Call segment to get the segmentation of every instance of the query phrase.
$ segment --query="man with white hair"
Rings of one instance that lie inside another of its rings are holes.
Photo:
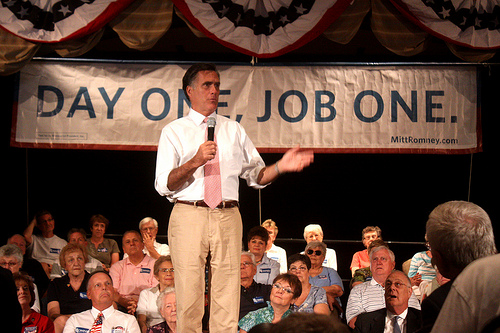
[[[323,238],[324,236],[322,228],[319,224],[308,224],[304,229],[304,238],[308,244],[310,241],[316,241],[323,242]],[[335,269],[337,272],[337,261],[336,250],[329,248],[327,248],[326,253],[325,260],[324,258],[323,266],[329,267]]]
[[[149,217],[145,217],[140,221],[139,225],[139,229],[141,233],[143,239],[144,247],[144,253],[157,260],[160,256],[165,256],[170,254],[169,245],[157,242],[156,238],[158,231],[158,222],[153,218]]]

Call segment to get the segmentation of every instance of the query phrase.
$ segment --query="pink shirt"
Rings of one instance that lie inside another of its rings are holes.
[[[361,268],[368,267],[370,266],[370,262],[368,252],[366,248],[365,250],[356,252],[353,256],[350,268],[356,267]]]
[[[138,300],[140,292],[145,289],[156,286],[158,282],[154,275],[154,267],[155,259],[147,255],[146,254],[142,261],[136,266],[130,262],[129,258],[121,260],[111,266],[109,273],[113,281],[113,285],[122,297],[129,297]]]

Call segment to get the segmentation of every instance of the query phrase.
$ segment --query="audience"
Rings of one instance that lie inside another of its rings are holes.
[[[103,264],[98,260],[92,257],[87,255],[87,250],[88,243],[86,239],[86,234],[84,230],[76,228],[72,228],[68,233],[67,238],[69,244],[77,244],[81,246],[85,253],[86,261],[85,266],[85,270],[89,273],[100,270],[103,270],[104,268]],[[60,261],[53,265],[51,273],[51,279],[65,275],[68,272],[61,266]]]
[[[16,245],[8,244],[0,247],[0,266],[4,268],[9,270],[13,274],[19,273],[21,268],[23,264],[23,257],[22,252]],[[33,299],[32,297],[33,302],[32,309],[37,312],[41,312],[40,299],[36,284],[33,284],[34,294]]]
[[[21,332],[51,333],[54,333],[54,324],[48,317],[43,315],[32,309],[34,302],[35,295],[34,290],[34,286],[30,276],[23,272],[19,272],[12,275],[16,286],[18,301],[22,310],[22,323]]]
[[[166,256],[170,254],[169,246],[166,244],[162,244],[156,241],[156,237],[158,232],[158,222],[154,219],[150,217],[146,217],[140,221],[139,226],[140,233],[141,233],[144,245],[144,253],[157,260],[161,256]]]
[[[170,255],[166,256],[161,256],[154,262],[154,276],[159,283],[154,287],[142,290],[140,293],[136,311],[137,319],[142,333],[146,333],[150,327],[154,326],[164,321],[164,319],[159,311],[159,309],[156,304],[157,299],[161,292],[162,292],[168,288],[174,287],[174,270]]]
[[[326,292],[329,306],[331,311],[335,313],[338,317],[343,313],[340,298],[343,294],[343,284],[341,279],[336,270],[330,267],[323,266],[325,255],[327,248],[325,243],[318,241],[311,241],[306,245],[305,252],[309,258],[311,263],[311,267],[309,270],[309,280],[312,285],[323,288]]]
[[[362,313],[369,312],[385,308],[385,302],[384,291],[385,281],[395,267],[395,254],[385,246],[380,246],[372,249],[370,255],[370,266],[372,274],[372,279],[352,288],[348,300],[346,308],[346,319],[349,326],[353,329],[358,315]],[[412,293],[409,300],[409,306],[420,310],[420,305],[414,294]]]
[[[267,303],[270,299],[270,295],[272,286],[269,284],[265,284],[259,283],[254,280],[254,277],[257,271],[255,257],[252,252],[242,252],[241,257],[240,271],[241,277],[241,291],[240,300],[239,321],[249,312],[254,311],[267,306]]]
[[[276,224],[273,220],[269,219],[262,223],[262,227],[263,227],[268,231],[270,240],[268,242],[266,249],[267,256],[271,259],[277,261],[280,265],[280,273],[287,273],[287,255],[285,250],[274,243],[278,233],[278,228]]]
[[[55,333],[62,332],[62,331],[67,320],[71,315],[91,308],[91,303],[87,296],[87,283],[90,275],[85,269],[86,257],[85,249],[79,244],[70,243],[63,248],[60,254],[60,260],[61,265],[67,273],[62,277],[53,279],[50,283],[47,293],[47,312],[48,316],[54,323]]]
[[[365,268],[370,266],[370,261],[368,251],[369,246],[374,240],[378,239],[382,240],[382,233],[381,229],[377,226],[366,226],[362,231],[362,242],[366,249],[355,253],[354,254],[350,265],[351,273],[353,276],[357,269]]]
[[[240,333],[245,333],[251,330],[255,326],[264,323],[275,323],[286,317],[292,313],[291,305],[295,299],[301,295],[301,283],[295,275],[285,273],[279,275],[274,279],[270,296],[270,300],[267,307],[251,312],[246,315],[239,321]]]
[[[42,265],[48,277],[50,277],[51,270],[54,263],[58,261],[60,252],[67,242],[54,234],[55,222],[51,213],[47,211],[42,211],[37,213],[35,217],[24,231],[24,236],[28,245],[28,252],[32,258],[38,260]],[[35,226],[41,231],[41,235],[34,234],[34,230]]]
[[[248,247],[248,251],[254,254],[257,265],[257,272],[254,277],[254,280],[259,283],[266,284],[271,284],[274,278],[280,274],[280,264],[276,261],[268,258],[266,252],[266,248],[269,241],[269,235],[266,229],[261,226],[255,226],[249,230],[247,235]]]
[[[323,236],[324,238],[322,227],[318,224],[308,224],[304,229],[304,238],[308,244],[313,241],[323,242]],[[332,248],[327,248],[324,259],[323,266],[332,268],[337,271],[337,258],[335,250],[331,249]]]
[[[412,293],[412,288],[410,279],[402,271],[394,270],[385,281],[385,308],[369,312],[359,314],[355,322],[354,333],[373,333],[396,332],[414,333],[422,326],[422,320],[420,310],[408,307],[408,302]]]
[[[288,269],[289,273],[297,276],[302,285],[302,290],[301,294],[294,302],[294,312],[302,312],[323,314],[330,315],[331,312],[328,303],[326,291],[320,287],[311,285],[309,271],[311,267],[311,262],[308,256],[301,254],[296,254],[289,257],[288,260]]]
[[[156,286],[158,282],[153,275],[155,259],[143,253],[144,246],[141,235],[138,231],[132,230],[124,233],[122,239],[122,246],[123,250],[128,256],[124,259],[119,261],[111,266],[109,273],[113,281],[113,285],[116,291],[115,296],[115,300],[118,305],[118,309],[131,314],[135,314],[136,308],[141,290]]]
[[[477,259],[497,253],[491,220],[486,212],[480,207],[474,203],[462,201],[451,201],[438,205],[429,215],[426,226],[426,233],[432,255],[432,259],[441,275],[450,280],[434,291],[422,301],[422,313],[424,326],[421,332],[430,332],[456,277],[460,274],[464,268]]]
[[[109,220],[100,214],[92,216],[89,223],[90,227],[91,235],[90,241],[87,246],[87,251],[88,255],[100,261],[104,266],[105,270],[109,271],[109,268],[115,263],[119,261],[120,251],[117,242],[112,239],[104,237],[106,231],[109,226]]]
[[[449,292],[431,332],[436,333],[446,332],[463,333],[482,333],[484,327],[500,315],[500,304],[499,300],[500,290],[500,284],[498,280],[500,273],[500,254],[495,254],[478,259],[474,261],[463,270],[456,278],[452,284]]]
[[[148,333],[163,333],[170,332],[177,333],[176,303],[175,289],[172,287],[168,287],[160,293],[157,299],[156,304],[158,310],[164,320],[164,321],[156,325],[149,328]]]
[[[106,271],[98,271],[91,274],[87,286],[88,296],[92,303],[92,308],[88,310],[72,315],[68,320],[64,328],[64,333],[86,332],[90,332],[93,325],[96,321],[100,322],[102,326],[102,332],[115,332],[140,333],[140,329],[136,319],[134,316],[122,312],[114,308],[113,301],[115,298],[114,294],[113,281]]]
[[[369,280],[372,278],[370,267],[370,266],[366,267],[365,267],[357,269],[354,273],[352,278],[350,282],[350,287],[351,289],[356,285],[360,284]],[[368,255],[370,254],[372,249],[379,246],[386,246],[388,249],[388,246],[384,241],[380,239],[376,239],[369,244],[367,249],[368,253]]]
[[[413,290],[418,299],[421,301],[423,296],[424,295],[429,284],[431,284],[433,280],[436,276],[436,270],[433,266],[431,262],[432,256],[429,245],[427,239],[427,235],[425,235],[427,250],[418,252],[412,257],[408,274],[411,280]]]
[[[47,290],[48,286],[50,280],[45,271],[41,263],[37,260],[32,258],[26,254],[27,245],[24,236],[19,234],[14,234],[8,239],[7,244],[12,244],[18,246],[21,250],[23,257],[23,262],[20,271],[27,273],[32,279],[38,290],[40,297],[44,296]]]

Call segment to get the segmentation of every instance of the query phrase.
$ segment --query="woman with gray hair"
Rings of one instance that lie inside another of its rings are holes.
[[[177,333],[176,303],[175,290],[173,287],[168,287],[160,293],[158,297],[156,302],[157,308],[162,317],[165,321],[153,326],[148,329],[147,333],[161,333],[170,332]]]
[[[157,286],[143,290],[140,293],[136,311],[137,315],[137,319],[142,333],[148,332],[148,328],[152,327],[165,321],[155,304],[161,292],[174,286],[174,270],[170,255],[167,256],[160,256],[156,261],[153,270],[154,276],[159,282]]]
[[[324,235],[322,228],[319,224],[308,224],[304,229],[304,238],[308,244],[310,241],[316,241],[323,242]],[[334,268],[332,269],[337,270],[337,260],[336,251],[330,248],[326,248],[326,250],[323,265],[327,267]]]
[[[315,286],[322,287],[326,292],[329,306],[331,311],[340,315],[342,311],[340,300],[340,297],[343,293],[343,286],[342,281],[336,270],[329,267],[323,266],[327,248],[325,243],[317,241],[311,241],[306,246],[305,253],[309,258],[311,262],[311,267],[309,270],[309,279],[311,284]]]

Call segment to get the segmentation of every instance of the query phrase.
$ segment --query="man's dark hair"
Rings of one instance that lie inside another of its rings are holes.
[[[185,96],[189,101],[189,97],[186,91],[187,86],[191,86],[196,78],[199,72],[202,71],[211,71],[216,72],[219,77],[220,77],[220,75],[215,65],[210,63],[197,63],[188,68],[188,69],[184,75],[182,81],[182,86]]]

